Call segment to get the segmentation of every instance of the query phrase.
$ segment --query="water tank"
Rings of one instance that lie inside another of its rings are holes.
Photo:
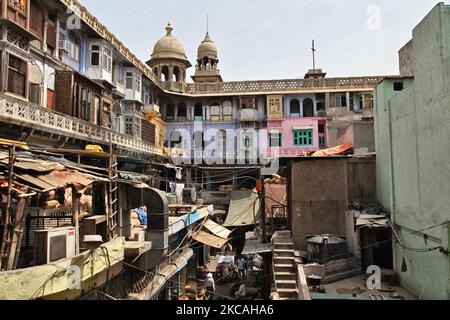
[[[331,261],[335,260],[344,259],[348,257],[349,250],[345,239],[342,238],[335,235],[327,234],[310,237],[307,239],[308,259],[308,263],[314,263],[325,264]]]

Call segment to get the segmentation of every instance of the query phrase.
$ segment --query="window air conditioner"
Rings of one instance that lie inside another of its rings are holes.
[[[35,231],[36,235],[35,252],[35,257],[36,265],[42,265],[51,263],[63,259],[73,258],[76,254],[76,232],[74,227],[64,227],[62,228],[55,228],[44,230],[39,230]]]
[[[74,46],[70,41],[66,40],[60,40],[59,43],[59,49],[66,52],[70,54],[73,52],[74,48]]]

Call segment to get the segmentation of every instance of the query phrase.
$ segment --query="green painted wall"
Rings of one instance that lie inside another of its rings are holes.
[[[450,7],[439,3],[413,31],[413,41],[415,80],[406,80],[405,90],[398,92],[393,92],[393,83],[400,80],[389,79],[380,84],[376,90],[375,128],[377,153],[377,191],[380,202],[392,211],[394,222],[401,227],[398,234],[405,246],[413,248],[429,248],[441,246],[448,251],[449,245],[449,224],[436,226],[450,220]],[[438,251],[420,253],[404,249],[398,244],[395,251],[397,266],[402,284],[414,294],[425,299],[450,299],[450,271],[449,256]],[[403,257],[407,264],[408,272],[400,273]],[[415,234],[411,234],[412,231],[428,230]]]

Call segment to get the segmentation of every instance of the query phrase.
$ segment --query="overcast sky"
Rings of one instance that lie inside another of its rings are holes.
[[[302,77],[312,65],[311,41],[315,39],[317,52],[316,65],[328,72],[328,76],[346,76],[398,74],[398,51],[412,36],[412,30],[439,1],[435,0],[241,0],[79,0],[93,14],[133,52],[145,62],[149,59],[155,42],[165,34],[165,25],[170,21],[174,28],[173,35],[180,39],[192,64],[195,65],[197,47],[203,39],[206,31],[206,15],[209,14],[209,31],[219,50],[219,67],[225,81],[263,79],[282,79]],[[193,72],[191,67],[189,74]]]

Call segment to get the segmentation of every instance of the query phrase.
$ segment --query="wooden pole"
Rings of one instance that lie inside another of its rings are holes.
[[[72,185],[72,210],[74,222],[75,229],[76,243],[76,255],[79,255],[80,251],[80,238],[79,217],[79,205],[78,192],[75,187],[75,186]]]
[[[1,246],[0,251],[0,270],[4,269],[5,254],[7,251],[7,246],[10,242],[9,233],[10,229],[11,217],[10,213],[11,209],[11,201],[12,203],[11,195],[13,179],[13,173],[15,158],[15,145],[12,145],[9,151],[9,162],[8,177],[7,200],[4,216],[3,234]]]
[[[16,215],[16,219],[13,232],[11,243],[8,256],[7,261],[6,269],[7,271],[16,269],[20,253],[22,236],[23,235],[23,231],[25,212],[27,206],[28,198],[20,198],[17,208]]]

